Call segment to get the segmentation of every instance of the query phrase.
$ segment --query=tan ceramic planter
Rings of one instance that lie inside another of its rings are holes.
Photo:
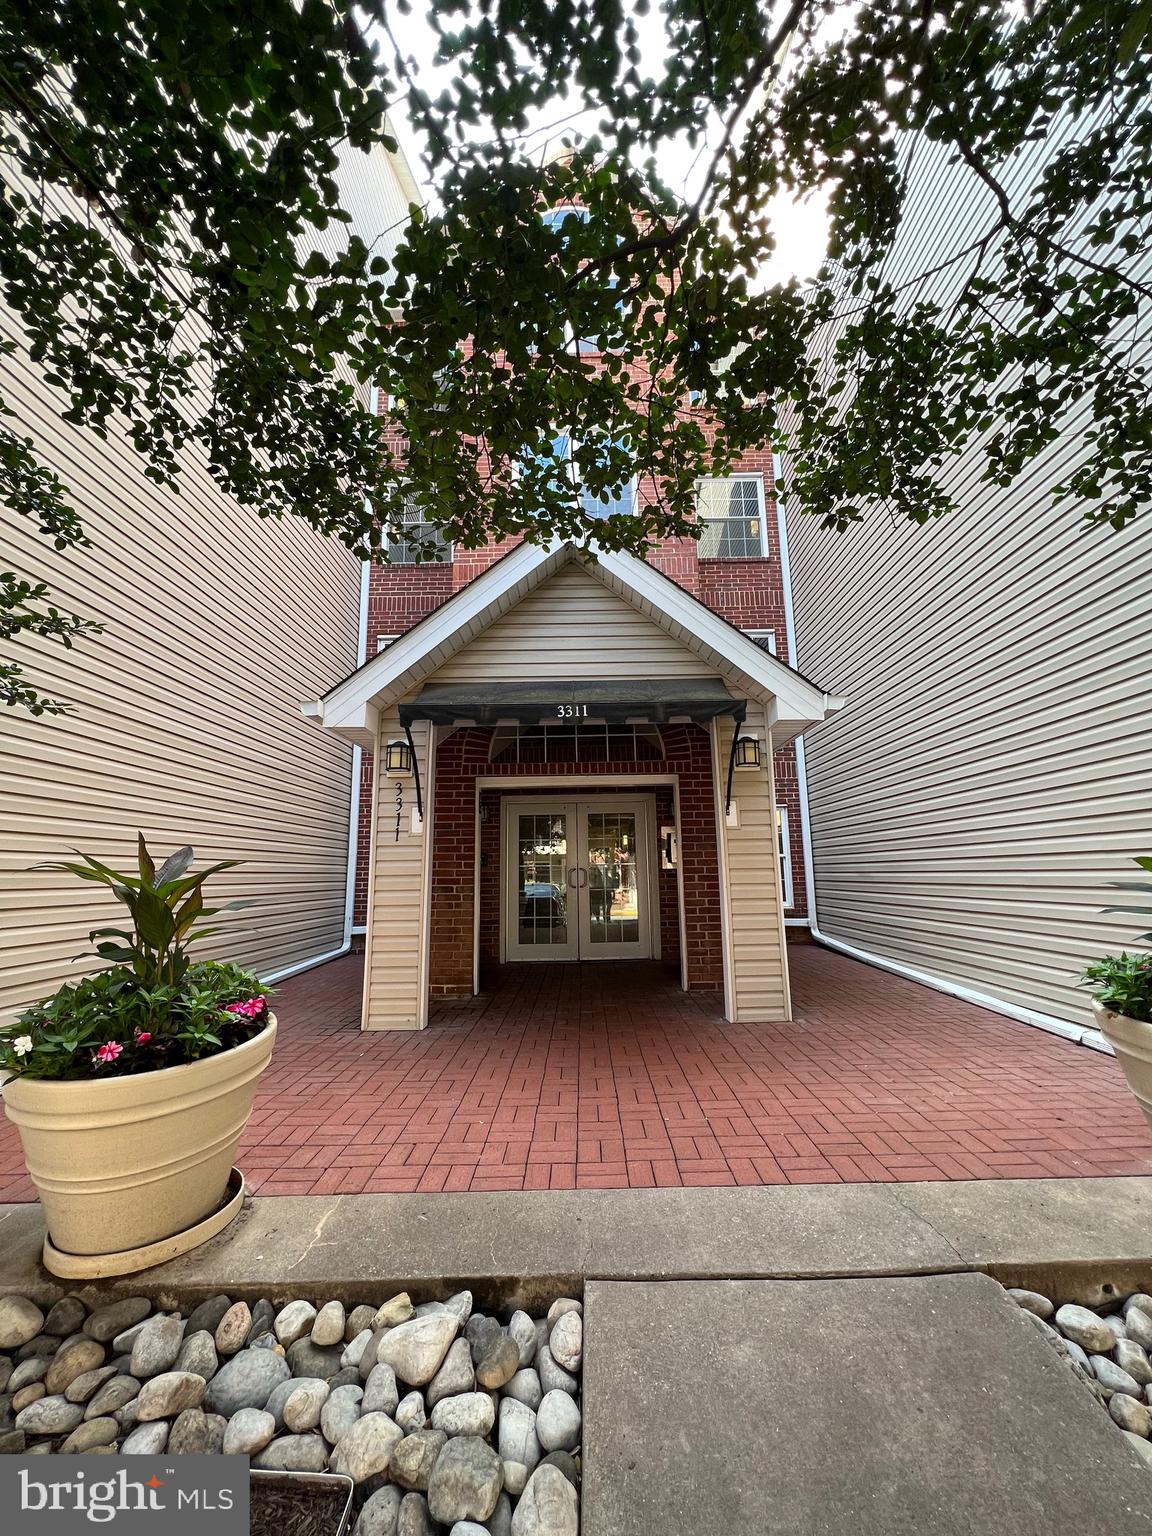
[[[14,1078],[4,1085],[5,1110],[19,1131],[29,1172],[38,1190],[52,1243],[58,1250],[77,1255],[112,1254],[145,1247],[195,1226],[216,1211],[224,1198],[235,1150],[249,1117],[259,1077],[267,1065],[276,1036],[276,1021],[273,1017],[257,1036],[235,1048],[187,1065],[99,1081],[47,1082]]]
[[[1137,1020],[1110,1011],[1095,1002],[1093,1007],[1100,1029],[1113,1047],[1131,1090],[1139,1103],[1148,1123],[1152,1128],[1152,1023]]]

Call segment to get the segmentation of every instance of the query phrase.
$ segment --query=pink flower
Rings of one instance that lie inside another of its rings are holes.
[[[119,1043],[112,1041],[108,1041],[94,1052],[93,1060],[99,1063],[109,1063],[115,1061],[123,1051],[123,1046]]]
[[[145,1031],[137,1032],[136,1039],[136,1044],[146,1044],[152,1037],[151,1032]]]
[[[227,1005],[226,1011],[242,1016],[250,1020],[259,1017],[265,1006],[265,998],[261,996],[244,1001],[240,1001]]]

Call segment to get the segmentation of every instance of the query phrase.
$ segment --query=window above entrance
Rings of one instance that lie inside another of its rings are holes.
[[[529,763],[559,762],[570,763],[659,761],[665,756],[659,728],[649,725],[586,724],[509,725],[495,728],[490,747],[490,761]]]

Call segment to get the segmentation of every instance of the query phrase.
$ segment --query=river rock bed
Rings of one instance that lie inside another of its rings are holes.
[[[1008,1293],[1060,1354],[1152,1471],[1152,1294],[1136,1293],[1099,1309],[1072,1303],[1057,1306],[1051,1299],[1035,1291],[1009,1287]]]
[[[296,1299],[281,1307],[217,1296],[183,1313],[163,1313],[142,1295],[91,1308],[77,1296],[65,1296],[46,1311],[23,1296],[0,1296],[0,1453],[138,1454],[242,1453],[263,1470],[347,1473],[356,1484],[354,1536],[578,1536],[583,1326],[581,1302],[559,1297],[542,1317],[515,1311],[505,1320],[473,1311],[473,1295],[466,1291],[415,1307],[404,1292],[379,1305]]]

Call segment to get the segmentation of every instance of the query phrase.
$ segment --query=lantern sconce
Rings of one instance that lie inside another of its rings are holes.
[[[412,770],[412,753],[408,744],[403,741],[393,741],[387,744],[385,759],[385,773],[391,777],[399,777],[411,775]]]
[[[740,736],[734,744],[734,767],[738,769],[759,769],[762,763],[760,742],[756,736]]]

